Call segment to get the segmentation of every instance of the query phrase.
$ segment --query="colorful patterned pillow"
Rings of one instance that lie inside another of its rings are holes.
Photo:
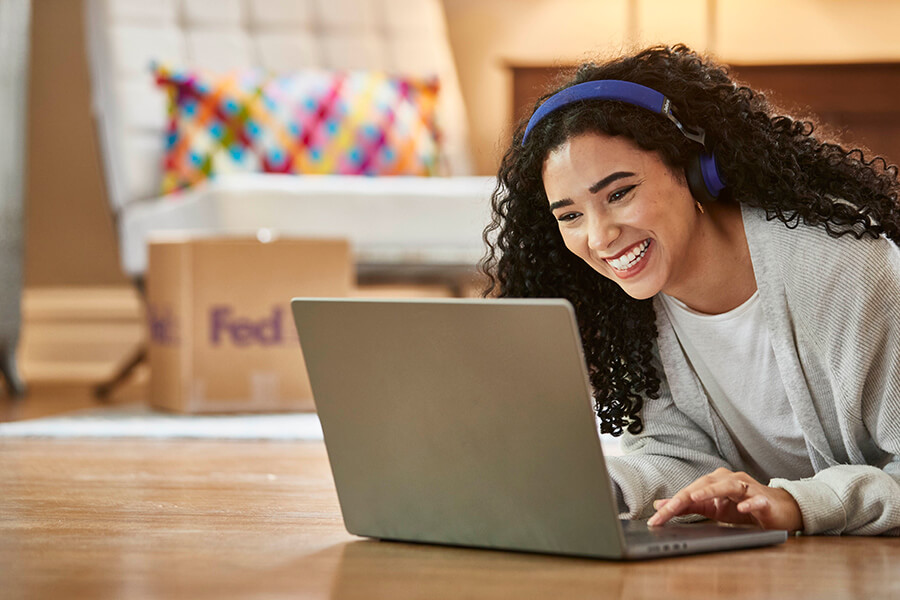
[[[155,66],[156,83],[169,94],[169,119],[163,183],[163,194],[190,186],[216,174],[243,172],[374,175],[435,175],[439,159],[439,136],[435,121],[438,86],[437,78],[404,78],[377,72],[338,72],[313,70],[276,77],[256,69],[213,76],[196,71],[177,71]]]

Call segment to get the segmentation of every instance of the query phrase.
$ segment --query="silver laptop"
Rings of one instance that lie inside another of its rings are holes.
[[[581,345],[572,306],[564,300],[366,300],[297,298],[291,303],[346,527],[351,534],[382,539],[618,559],[631,559],[761,546],[786,541],[786,532],[722,526],[709,522],[651,528],[639,521],[620,521],[602,453]]]

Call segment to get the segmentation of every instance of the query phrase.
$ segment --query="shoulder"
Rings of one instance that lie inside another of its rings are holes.
[[[884,237],[873,238],[867,235],[859,239],[851,235],[834,238],[823,227],[800,224],[791,228],[778,219],[769,220],[764,210],[743,207],[742,212],[746,234],[757,278],[779,276],[788,290],[805,290],[815,295],[826,294],[840,294],[842,290],[856,290],[855,294],[877,291],[885,292],[900,288],[900,247]]]

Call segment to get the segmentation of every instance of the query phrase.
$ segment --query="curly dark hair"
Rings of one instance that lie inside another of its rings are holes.
[[[637,434],[644,428],[640,414],[644,400],[658,398],[661,381],[654,357],[657,332],[652,301],[631,299],[616,283],[602,276],[566,248],[550,210],[542,179],[542,165],[550,153],[574,136],[591,132],[630,138],[642,149],[653,151],[676,173],[700,150],[663,115],[617,101],[591,100],[574,103],[550,113],[530,131],[526,144],[522,144],[526,121],[520,122],[500,166],[497,186],[492,196],[493,218],[483,234],[488,249],[480,267],[490,281],[484,295],[503,297],[559,297],[569,299],[576,311],[601,431],[618,436],[626,430]],[[724,67],[682,45],[672,47],[658,46],[601,64],[582,64],[571,81],[539,99],[534,108],[562,89],[587,81],[613,79],[635,82],[657,90],[674,102],[674,112],[684,124],[705,129],[707,147],[714,148],[720,172],[728,186],[720,195],[719,202],[737,202],[764,209],[769,220],[778,219],[791,229],[802,223],[822,227],[832,236],[884,236],[900,244],[897,168],[879,157],[867,161],[863,151],[816,138],[813,123],[778,114],[763,94],[735,82]]]

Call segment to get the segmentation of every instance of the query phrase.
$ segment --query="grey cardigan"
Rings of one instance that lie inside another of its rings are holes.
[[[831,238],[821,227],[800,226],[791,230],[779,221],[767,221],[762,211],[743,207],[743,219],[763,311],[789,401],[801,427],[816,475],[796,482],[774,477],[767,484],[789,491],[801,509],[805,534],[900,535],[900,249],[888,239]],[[668,497],[697,478],[721,467],[754,473],[742,459],[729,432],[714,411],[657,298],[658,356],[664,375],[658,400],[646,399],[642,411],[644,432],[623,438],[624,456],[607,459],[621,511],[630,519],[650,516],[654,499]]]

